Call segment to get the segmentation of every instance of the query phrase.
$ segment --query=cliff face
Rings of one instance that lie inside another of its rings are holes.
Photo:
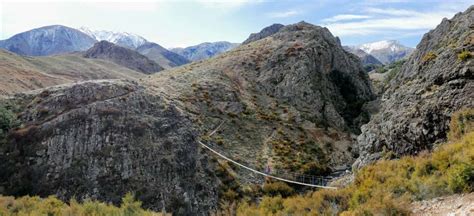
[[[473,80],[474,62],[472,56],[474,49],[474,5],[467,10],[454,16],[451,20],[445,19],[433,30],[425,34],[415,51],[403,66],[400,72],[390,84],[389,88],[382,97],[382,104],[380,112],[372,118],[368,124],[362,127],[362,133],[358,138],[361,156],[354,165],[359,167],[373,160],[380,158],[382,150],[391,151],[397,155],[414,154],[424,149],[431,149],[435,143],[445,140],[451,113],[464,107],[474,107],[474,84]]]
[[[19,117],[24,126],[11,132],[6,145],[2,146],[1,173],[2,193],[15,195],[34,194],[45,196],[54,194],[65,200],[75,197],[80,200],[87,197],[117,203],[129,191],[135,192],[138,199],[143,201],[144,207],[160,211],[163,207],[180,215],[191,215],[203,214],[217,205],[216,185],[217,181],[207,160],[198,153],[198,146],[195,140],[197,134],[188,118],[178,108],[161,97],[145,90],[143,86],[127,81],[92,81],[55,87],[25,95],[19,95],[21,103],[28,107]]]

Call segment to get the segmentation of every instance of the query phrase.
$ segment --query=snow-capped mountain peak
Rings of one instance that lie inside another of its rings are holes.
[[[370,43],[363,44],[359,46],[359,48],[370,54],[371,53],[376,50],[380,50],[385,49],[389,50],[393,52],[399,51],[403,46],[398,41],[394,40],[384,40],[382,41],[381,41]]]
[[[359,49],[369,54],[374,56],[376,58],[381,62],[385,64],[388,64],[392,62],[403,58],[411,54],[411,53],[415,49],[402,45],[399,41],[393,40],[385,40],[381,41],[376,42],[363,44],[356,46],[350,47],[354,49]]]
[[[148,42],[146,39],[136,34],[129,33],[125,32],[119,32],[100,30],[92,30],[86,27],[80,27],[79,30],[90,36],[98,41],[102,41],[103,40],[111,42],[120,46],[135,49],[144,44]]]

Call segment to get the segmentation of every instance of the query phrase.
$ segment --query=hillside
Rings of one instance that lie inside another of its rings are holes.
[[[15,93],[67,83],[83,80],[100,79],[114,79],[123,78],[133,80],[138,79],[144,75],[138,72],[107,61],[95,59],[88,59],[84,58],[79,54],[70,54],[42,57],[23,57],[7,51],[0,50],[0,72],[0,95],[11,95]]]
[[[0,50],[0,214],[78,215],[168,215],[275,215],[409,215],[432,210],[449,214],[469,208],[474,186],[474,5],[450,19],[445,19],[434,29],[425,34],[414,51],[396,41],[381,41],[354,47],[345,47],[327,28],[304,22],[286,25],[274,24],[252,34],[239,46],[227,49],[228,43],[204,44],[189,48],[183,55],[198,59],[192,62],[184,57],[138,35],[83,29],[78,34],[75,29],[58,26],[28,32],[29,41],[40,41],[41,52],[47,56],[22,56],[9,51]],[[397,10],[389,11],[372,9],[369,15],[344,14],[326,18],[332,27],[353,22],[367,23],[373,18],[397,16],[407,11]],[[106,38],[85,51],[63,53],[51,55],[46,51],[62,44],[68,49],[79,49],[71,39],[85,35],[93,40]],[[298,14],[294,11],[266,15],[282,18]],[[175,28],[147,29],[166,35]],[[146,15],[151,8],[141,8],[137,15]],[[176,26],[184,20],[171,20]],[[52,42],[42,47],[43,40]],[[376,68],[367,74],[368,67]]]
[[[100,41],[91,48],[84,52],[83,56],[86,58],[99,59],[110,61],[127,68],[146,74],[150,74],[158,72],[164,69],[159,64],[149,59],[145,56],[133,50],[122,47],[106,41]]]
[[[201,130],[201,134],[205,134],[224,122],[215,135],[210,138],[205,136],[202,138],[212,143],[216,143],[230,156],[260,169],[268,165],[276,169],[317,175],[326,174],[331,167],[346,165],[354,158],[352,147],[358,126],[368,120],[361,105],[373,98],[370,83],[357,58],[346,53],[336,39],[327,29],[302,22],[284,27],[276,34],[236,48],[211,59],[166,71],[147,80],[148,84],[175,102],[192,116],[195,123]]]
[[[442,206],[438,206],[427,204],[421,212],[417,206],[421,200],[427,200],[437,197],[455,194],[461,198],[463,193],[471,197],[474,190],[474,109],[469,110],[462,110],[456,114],[451,124],[451,138],[449,142],[441,144],[432,152],[425,152],[417,156],[409,156],[403,157],[398,160],[389,160],[390,155],[387,151],[386,158],[363,168],[356,173],[352,182],[345,187],[335,190],[326,189],[307,194],[284,198],[280,196],[265,196],[258,205],[252,203],[244,202],[238,207],[237,215],[370,215],[428,215],[428,213],[439,213],[437,215],[451,215],[457,212],[468,215],[472,210],[472,204],[469,200],[459,202],[455,207],[444,201]]]
[[[43,196],[54,195],[63,200],[92,198],[118,204],[123,196],[132,190],[145,208],[161,211],[163,207],[181,215],[191,215],[200,212],[208,212],[217,206],[217,180],[213,171],[213,164],[198,152],[195,127],[182,111],[163,97],[135,82],[123,80],[100,80],[67,84],[18,95],[14,99],[1,104],[12,104],[0,113],[17,112],[19,126],[11,130],[8,136],[0,136],[0,171],[0,186],[2,193],[17,196],[32,194]]]
[[[198,148],[197,140],[214,143],[224,149],[229,156],[261,170],[265,166],[272,166],[273,170],[289,171],[314,175],[328,175],[332,167],[349,164],[355,160],[352,149],[358,126],[368,120],[362,109],[363,102],[373,99],[370,83],[357,58],[344,51],[336,38],[325,28],[302,22],[284,27],[276,34],[240,47],[208,60],[161,72],[139,82],[108,80],[81,82],[53,87],[20,95],[8,101],[21,123],[9,131],[2,144],[0,183],[6,194],[16,195],[37,194],[43,196],[54,194],[63,199],[92,197],[116,204],[132,188],[145,207],[155,210],[168,209],[179,215],[189,215],[216,210],[219,200],[234,198],[243,192],[242,185],[262,182],[262,177],[247,175],[234,176],[238,169],[226,168],[206,152]],[[222,126],[212,138],[205,135],[223,122]]]

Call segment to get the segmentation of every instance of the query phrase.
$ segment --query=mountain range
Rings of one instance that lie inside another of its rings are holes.
[[[2,48],[21,55],[36,56],[42,56],[59,54],[77,51],[84,51],[91,47],[97,41],[88,35],[78,30],[64,26],[56,25],[51,26],[46,26],[17,34],[8,39],[0,41],[0,48]]]
[[[393,40],[385,40],[353,46],[350,48],[360,53],[360,50],[374,57],[379,61],[384,64],[389,64],[398,60],[408,57],[414,50],[414,48],[409,47],[402,45],[399,41]]]
[[[130,33],[124,32],[117,32],[101,30],[92,30],[86,27],[81,27],[77,30],[79,30],[93,38],[97,41],[102,41],[104,40],[115,44],[121,46],[131,49],[136,49],[140,46],[143,45],[148,42],[146,39],[138,35]]]
[[[149,42],[144,38],[134,34],[122,32],[102,31],[96,31],[88,29],[84,27],[77,29],[59,25],[47,26],[31,30],[15,35],[8,39],[0,41],[0,48],[22,55],[33,56],[44,56],[61,54],[79,51],[85,51],[90,48],[96,43],[104,40],[126,48],[137,51],[141,53],[157,63],[164,68],[168,68],[182,65],[190,62],[186,58],[166,49],[155,43]]]
[[[344,49],[349,52],[355,55],[360,59],[362,64],[366,70],[366,71],[370,71],[378,67],[383,65],[383,63],[381,62],[376,58],[370,54],[369,54],[361,49],[355,48],[348,46],[344,46]]]
[[[7,97],[0,98],[0,193],[9,196],[54,196],[77,209],[82,201],[92,213],[104,206],[88,201],[92,199],[123,207],[126,215],[140,208],[182,215],[410,215],[413,202],[442,196],[473,192],[474,146],[474,5],[450,19],[445,19],[434,29],[425,34],[415,50],[406,47],[395,41],[384,41],[345,48],[327,28],[304,22],[286,25],[274,24],[250,35],[242,44],[232,48],[211,43],[182,49],[194,62],[155,43],[132,36],[103,33],[101,41],[81,31],[64,27],[46,27],[40,31],[22,33],[2,42],[42,56],[31,56],[0,50],[0,94]],[[385,89],[377,94],[363,64],[387,64],[405,57],[381,79]],[[33,208],[28,205],[0,205],[0,210],[17,212],[23,208]],[[89,47],[70,41],[77,37],[93,41]],[[49,41],[69,41],[65,49]],[[132,191],[139,203],[123,197]],[[44,31],[62,35],[57,39]],[[31,45],[31,41],[40,42],[41,46]],[[48,211],[53,208],[47,201]],[[456,204],[457,209],[465,208]]]

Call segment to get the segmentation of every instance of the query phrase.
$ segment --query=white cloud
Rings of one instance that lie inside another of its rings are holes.
[[[365,10],[365,13],[372,18],[362,20],[347,22],[336,21],[332,23],[322,24],[330,29],[332,33],[338,36],[363,35],[378,34],[382,34],[389,31],[393,32],[406,33],[410,31],[425,31],[436,27],[444,17],[450,17],[454,15],[455,11],[440,10],[427,12],[423,12],[408,10],[404,10],[388,8],[369,8]]]
[[[350,20],[362,19],[366,19],[371,17],[372,16],[364,15],[346,14],[341,14],[339,15],[338,15],[328,18],[321,20],[324,22],[334,22]]]
[[[267,15],[272,18],[284,18],[294,16],[300,14],[298,11],[294,10],[287,10],[289,11],[278,12],[268,13]]]
[[[215,8],[232,9],[239,8],[245,5],[262,2],[264,0],[194,0],[197,2],[206,7]]]
[[[383,8],[367,8],[365,11],[368,13],[380,14],[384,15],[399,16],[407,16],[422,15],[422,13],[415,11],[411,10],[407,10],[390,8],[386,8],[382,9]]]

